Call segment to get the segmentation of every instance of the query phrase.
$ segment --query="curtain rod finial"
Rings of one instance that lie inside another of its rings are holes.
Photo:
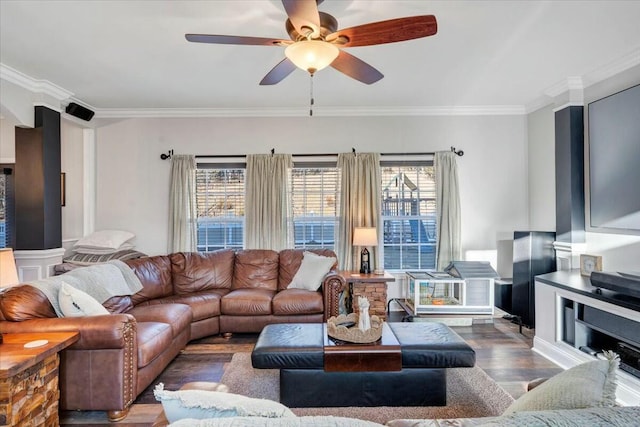
[[[173,149],[171,149],[166,153],[162,153],[160,156],[161,159],[164,160],[171,159],[173,155]]]
[[[451,146],[451,151],[457,155],[459,156],[463,156],[464,155],[464,151],[462,150],[456,150],[454,146]]]

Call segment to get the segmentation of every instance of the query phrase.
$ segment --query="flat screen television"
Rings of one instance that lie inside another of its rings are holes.
[[[586,221],[588,231],[611,233],[640,234],[640,84],[590,103],[588,107],[588,167]]]

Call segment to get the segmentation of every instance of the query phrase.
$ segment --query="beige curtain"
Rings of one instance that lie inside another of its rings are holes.
[[[462,260],[461,245],[461,213],[456,156],[452,151],[434,153],[434,162],[436,189],[437,237],[436,257],[437,261],[437,270],[442,271],[451,261]]]
[[[246,161],[245,234],[245,241],[244,248],[249,249],[270,249],[278,251],[290,247],[288,228],[287,225],[289,205],[288,177],[290,170],[293,166],[292,156],[287,154],[271,154],[267,155],[248,155]]]
[[[341,175],[340,224],[336,247],[340,268],[346,270],[358,270],[360,266],[360,248],[352,245],[354,227],[378,227],[378,239],[380,238],[379,220],[380,216],[381,190],[380,154],[376,153],[344,153],[338,155],[338,165]],[[372,269],[383,269],[379,257],[378,247],[368,248],[371,252]]]
[[[170,203],[169,214],[168,249],[169,253],[185,251],[197,251],[196,231],[197,227],[197,219],[195,195],[195,177],[196,165],[195,156],[191,155],[173,155],[171,161]]]

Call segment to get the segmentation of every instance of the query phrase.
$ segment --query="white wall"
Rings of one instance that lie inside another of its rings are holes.
[[[528,185],[529,191],[529,225],[531,230],[544,231],[555,231],[556,227],[555,219],[555,124],[553,106],[547,106],[528,115],[528,167],[529,181]]]
[[[83,205],[84,201],[83,186],[84,188],[83,173],[83,154],[84,150],[83,143],[83,129],[73,123],[63,119],[61,121],[61,172],[66,173],[66,204],[62,208],[62,233],[63,247],[67,248],[72,245],[75,241],[83,236],[84,212]]]
[[[272,147],[279,153],[326,153],[349,152],[353,146],[358,152],[417,152],[449,150],[451,145],[465,151],[465,155],[458,158],[461,191],[463,250],[495,251],[497,233],[528,227],[526,116],[429,116],[423,117],[205,118],[183,119],[129,119],[97,129],[97,192],[96,229],[116,228],[135,232],[138,249],[149,254],[161,254],[167,251],[168,194],[170,163],[159,158],[161,153],[173,148],[176,154],[239,154],[268,153]]]
[[[0,163],[15,163],[15,123],[9,119],[3,117],[0,121]]]

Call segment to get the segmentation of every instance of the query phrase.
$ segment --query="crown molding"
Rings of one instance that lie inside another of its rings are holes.
[[[327,117],[364,116],[453,116],[498,115],[521,115],[526,114],[525,106],[516,105],[507,105],[505,106],[456,106],[434,107],[322,107],[315,106],[313,110],[313,116]],[[95,109],[95,118],[185,118],[220,117],[224,118],[235,117],[309,117],[309,109],[305,108],[276,108],[254,109],[99,109]]]
[[[553,85],[544,91],[541,96],[526,105],[468,106],[457,106],[377,107],[327,107],[315,106],[313,112],[314,116],[326,117],[389,116],[471,116],[494,115],[525,115],[554,103],[554,98],[566,92],[583,90],[587,87],[616,75],[640,64],[640,48],[636,48],[619,59],[589,72],[582,76],[571,76]],[[306,107],[294,108],[247,108],[225,109],[198,108],[176,109],[140,109],[96,108],[74,97],[73,93],[46,80],[37,80],[0,62],[0,78],[36,93],[43,93],[61,101],[68,100],[84,105],[93,110],[96,118],[191,118],[218,117],[222,118],[243,117],[307,117],[310,113]]]
[[[41,80],[35,79],[27,75],[4,64],[0,63],[0,79],[5,80],[32,92],[45,94],[54,98],[60,101],[70,98],[74,94],[65,89],[46,80]]]
[[[553,85],[543,92],[543,95],[525,106],[527,114],[554,103],[553,98],[571,90],[583,90],[590,86],[615,76],[636,66],[640,65],[640,48],[636,48],[623,56],[609,63],[594,69],[582,76],[572,76]]]
[[[584,89],[583,78],[580,76],[571,76],[555,84],[542,92],[547,96],[553,98],[571,90],[580,90]]]
[[[636,48],[627,54],[610,63],[595,69],[583,76],[584,85],[587,87],[621,73],[633,67],[640,65],[640,48]]]

